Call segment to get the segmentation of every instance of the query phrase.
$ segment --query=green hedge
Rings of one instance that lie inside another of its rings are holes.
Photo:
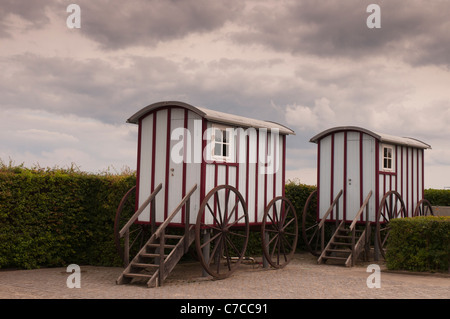
[[[29,268],[65,266],[71,263],[110,266],[120,266],[121,263],[115,250],[113,232],[115,212],[122,197],[136,182],[136,175],[130,172],[118,175],[104,174],[89,174],[81,172],[77,169],[59,169],[25,168],[21,166],[4,165],[0,160],[0,268]],[[286,188],[286,195],[294,205],[299,219],[306,199],[315,187],[288,181]],[[259,232],[252,232],[248,248],[248,254],[256,255],[261,254],[261,241]],[[302,247],[302,239],[299,235],[299,247]]]
[[[389,222],[391,228],[386,256],[387,266],[389,269],[419,271],[449,271],[450,247],[450,217],[425,216],[427,217],[421,217],[394,219]]]
[[[15,167],[5,165],[0,160],[0,268],[23,268],[28,269],[41,267],[66,266],[71,263],[110,266],[122,266],[115,250],[113,236],[113,227],[116,208],[125,192],[136,183],[136,175],[131,172],[114,175],[105,173],[99,174],[87,174],[75,169],[51,169]],[[392,230],[388,251],[388,266],[392,269],[428,270],[447,270],[449,266],[449,251],[450,221],[448,217],[434,218],[409,218],[392,220]],[[299,249],[304,249],[301,233],[301,214],[307,198],[316,187],[289,181],[285,187],[285,194],[294,205],[299,219]],[[432,205],[450,206],[449,196],[450,190],[426,190],[425,197],[431,201]],[[259,232],[252,232],[248,248],[248,255],[261,255],[261,242]]]
[[[50,169],[30,169],[0,165],[0,268],[24,268],[28,269],[47,266],[64,266],[72,263],[98,265],[120,265],[114,246],[113,235],[113,228],[115,211],[121,198],[136,181],[134,174],[116,175],[96,175],[81,173],[75,170]]]
[[[429,202],[430,200],[431,205],[436,206],[450,206],[450,190],[438,189],[426,189],[424,192],[424,196]]]

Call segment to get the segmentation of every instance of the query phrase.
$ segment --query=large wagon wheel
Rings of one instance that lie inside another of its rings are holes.
[[[383,197],[381,201],[377,212],[376,223],[376,230],[377,236],[378,246],[383,257],[385,258],[385,250],[390,231],[390,227],[389,223],[392,219],[405,217],[404,216],[406,212],[404,203],[401,196],[398,192],[394,191],[388,191]]]
[[[222,185],[216,187],[209,192],[204,199],[201,204],[197,218],[196,229],[196,249],[201,263],[206,272],[216,279],[223,279],[228,277],[237,269],[244,257],[249,238],[249,221],[246,204],[242,196],[236,188],[228,185]],[[204,249],[209,249],[205,256]]]
[[[302,217],[302,236],[304,243],[305,247],[309,252],[315,256],[320,256],[322,248],[321,247],[321,231],[318,226],[319,226],[320,220],[317,219],[317,190],[315,190],[308,197],[303,210]],[[329,231],[325,231],[325,235],[327,235]],[[325,224],[324,227],[328,228],[328,225]]]
[[[116,250],[124,264],[127,265],[129,261],[125,259],[124,244],[124,238],[120,238],[119,232],[122,228],[129,220],[135,212],[135,194],[136,186],[133,186],[124,196],[118,206],[115,217],[114,228],[114,238],[115,242]],[[128,256],[138,251],[148,236],[149,230],[147,225],[137,224],[135,223],[130,227],[129,232],[129,249]]]
[[[296,249],[298,237],[298,224],[295,210],[291,202],[287,198],[279,196],[275,198],[269,203],[264,212],[261,230],[263,253],[269,264],[275,268],[282,268],[289,263]]]
[[[415,209],[413,217],[419,216],[423,216],[434,215],[433,210],[431,204],[428,200],[424,199],[423,199],[419,201]]]
[[[308,197],[303,210],[302,215],[302,236],[304,243],[305,247],[309,252],[315,256],[320,256],[322,252],[322,242],[321,238],[322,234],[322,230],[318,228],[321,221],[317,217],[317,204],[318,206],[317,190],[315,190]],[[324,245],[326,245],[332,237],[334,226],[328,223],[323,223],[324,233]]]

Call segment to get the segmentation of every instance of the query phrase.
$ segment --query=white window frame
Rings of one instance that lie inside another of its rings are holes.
[[[395,172],[395,146],[393,145],[383,144],[381,148],[381,170],[384,172]],[[385,150],[389,150],[391,151],[390,153],[391,157],[387,156],[385,156]],[[390,160],[391,165],[390,166],[392,167],[388,167],[388,165],[385,165],[385,160]]]
[[[212,160],[219,162],[227,162],[234,163],[234,149],[235,145],[234,128],[228,127],[224,125],[216,124],[212,124],[211,145],[211,156]],[[222,154],[215,154],[216,148],[216,144],[222,145]],[[221,132],[220,142],[216,140],[216,130],[220,130]],[[223,155],[223,145],[228,145],[228,154]],[[229,139],[224,141],[223,136],[223,132],[225,132]]]

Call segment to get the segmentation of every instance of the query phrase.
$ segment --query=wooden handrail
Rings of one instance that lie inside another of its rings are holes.
[[[325,221],[329,214],[333,211],[334,207],[337,203],[343,192],[343,190],[340,190],[340,191],[336,196],[331,205],[325,214],[322,218],[318,226],[319,230],[322,227],[325,222]]]
[[[183,206],[190,198],[190,197],[197,188],[197,184],[195,184],[192,188],[184,197],[177,207],[175,208],[171,214],[158,228],[154,234],[156,238],[159,238],[161,234],[176,215],[178,212]],[[188,224],[190,220],[186,220],[185,223]]]
[[[360,217],[364,210],[364,209],[368,203],[370,198],[372,195],[372,189],[368,194],[360,209],[359,210],[351,224],[349,229],[352,231]]]
[[[160,183],[155,189],[152,193],[133,215],[120,231],[119,233],[120,237],[123,237],[124,235],[129,229],[143,211],[155,197],[162,187],[162,183]]]

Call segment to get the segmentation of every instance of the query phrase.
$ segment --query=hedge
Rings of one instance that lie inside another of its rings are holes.
[[[64,266],[72,263],[98,265],[121,265],[113,244],[113,228],[115,211],[121,198],[130,187],[136,183],[134,174],[116,175],[97,175],[82,173],[72,169],[30,169],[0,165],[0,268],[23,268],[28,269],[41,267]]]
[[[29,269],[41,267],[50,267],[65,266],[72,263],[108,266],[121,266],[114,244],[113,231],[115,212],[122,197],[136,182],[136,175],[132,173],[114,175],[108,174],[86,174],[75,168],[65,169],[43,169],[39,167],[30,169],[19,166],[5,165],[0,160],[0,268],[16,268]],[[300,218],[305,201],[315,187],[289,181],[286,186],[286,196],[291,200]],[[260,234],[252,231],[247,252],[250,255],[262,254]],[[299,235],[299,247],[302,247],[302,239]]]
[[[436,206],[450,206],[450,190],[438,189],[426,189],[424,192],[424,196],[429,202],[430,200],[431,205]]]
[[[135,172],[128,172],[113,175],[108,173],[92,174],[84,173],[75,168],[65,169],[43,169],[39,167],[30,169],[19,166],[5,165],[0,160],[0,268],[31,268],[65,266],[72,263],[108,266],[122,266],[115,249],[113,235],[115,211],[122,197],[136,182]],[[449,220],[437,218],[423,219],[419,218],[404,225],[410,219],[396,219],[392,221],[393,228],[388,253],[389,259],[388,266],[396,268],[430,270],[448,269],[449,243]],[[294,181],[289,181],[285,186],[286,197],[294,204],[299,220],[299,249],[305,249],[301,233],[301,216],[304,205],[309,195],[317,188]],[[427,190],[425,195],[433,205],[449,205],[448,198],[449,191]],[[261,255],[261,241],[259,232],[252,232],[247,251],[249,255]]]
[[[419,217],[395,219],[390,221],[390,232],[386,255],[386,260],[388,269],[398,270],[423,271],[449,271],[450,247],[450,216],[427,216],[425,217]]]

